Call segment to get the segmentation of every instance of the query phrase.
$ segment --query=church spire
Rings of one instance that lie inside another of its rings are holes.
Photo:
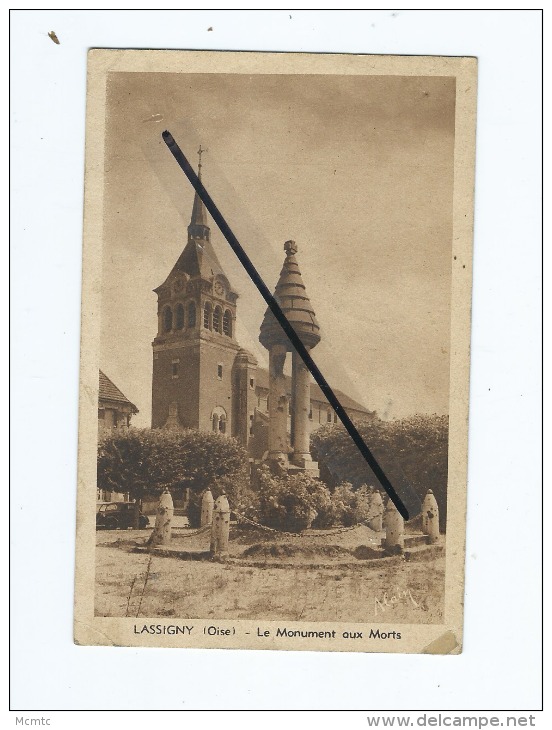
[[[190,223],[188,227],[188,240],[186,245],[175,265],[172,273],[177,271],[184,272],[192,277],[200,276],[208,280],[215,276],[221,276],[227,279],[211,243],[209,221],[206,209],[197,192],[195,193]],[[200,146],[198,152],[199,160],[197,176],[201,178],[202,168],[202,155],[206,150]]]
[[[196,238],[209,240],[210,229],[208,224],[207,211],[197,192],[195,194],[190,224],[188,227],[188,231],[190,238]],[[198,169],[198,176],[201,181],[202,161],[202,155],[206,150],[199,146],[198,153],[199,158]]]

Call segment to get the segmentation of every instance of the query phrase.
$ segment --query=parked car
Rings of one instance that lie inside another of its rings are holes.
[[[113,502],[109,503],[102,503],[96,513],[96,529],[122,529],[133,528],[136,523],[136,511],[138,514],[138,523],[139,529],[146,529],[149,525],[149,518],[140,511],[139,505],[135,503],[119,502]]]

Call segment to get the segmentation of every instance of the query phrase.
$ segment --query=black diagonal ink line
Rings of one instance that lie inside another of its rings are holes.
[[[409,512],[331,388],[280,307],[235,236],[229,226],[169,131],[163,131],[162,136],[165,143],[205,206],[270,309],[325,396],[365,460],[401,515],[405,520],[409,520]],[[419,498],[409,488],[409,502],[414,505],[413,516],[419,512]]]

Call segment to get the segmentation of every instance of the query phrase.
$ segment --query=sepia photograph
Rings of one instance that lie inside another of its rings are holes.
[[[81,644],[436,653],[461,653],[465,529],[475,121],[476,59],[470,58],[342,56],[299,54],[93,50],[89,52],[82,319],[75,641]]]
[[[187,720],[215,728],[304,730],[306,720],[321,730],[352,727],[538,726],[542,708],[542,196],[542,10],[451,9],[121,9],[10,9],[10,196],[10,425],[9,541],[10,711],[14,725],[86,725],[98,710],[105,728]]]

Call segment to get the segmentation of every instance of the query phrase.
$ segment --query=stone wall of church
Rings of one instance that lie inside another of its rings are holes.
[[[155,348],[153,360],[152,395],[152,428],[164,427],[169,417],[172,405],[176,403],[179,423],[184,427],[193,428],[198,428],[199,414],[200,367],[200,346],[198,342],[177,347],[164,349]]]
[[[247,446],[252,435],[254,414],[257,403],[256,388],[256,375],[257,367],[250,357],[238,355],[234,363],[232,376],[233,394],[233,427],[231,433],[242,445]]]
[[[232,435],[233,422],[232,424],[233,409],[232,370],[238,346],[229,340],[223,340],[217,342],[214,335],[211,341],[206,339],[202,340],[201,345],[199,368],[199,412],[196,427],[202,430],[214,430],[213,415],[219,416],[217,430]],[[224,415],[225,427],[221,429],[221,415]]]

